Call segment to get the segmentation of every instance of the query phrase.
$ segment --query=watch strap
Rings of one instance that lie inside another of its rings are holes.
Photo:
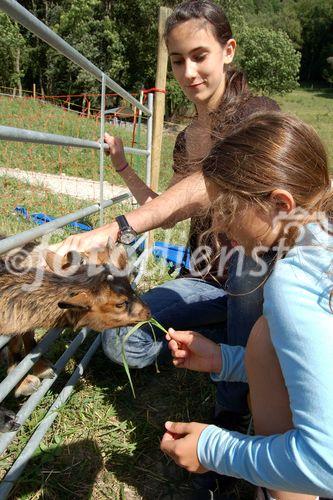
[[[132,229],[127,220],[125,216],[124,215],[120,215],[115,218],[115,219],[118,224],[120,231],[124,231],[130,229]]]

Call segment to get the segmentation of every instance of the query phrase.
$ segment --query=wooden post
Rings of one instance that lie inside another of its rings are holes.
[[[17,73],[17,82],[19,97],[23,98],[22,97],[22,86],[20,74],[20,57],[21,55],[20,48],[17,48],[15,58],[15,69]]]
[[[154,191],[158,190],[159,175],[160,169],[161,148],[162,144],[163,127],[165,108],[165,94],[161,92],[156,92],[154,98],[154,115],[153,124],[152,147],[152,170],[151,187]],[[159,15],[158,34],[158,51],[157,68],[155,86],[158,89],[165,89],[166,83],[167,69],[168,55],[163,36],[165,28],[166,19],[171,14],[171,9],[166,7],[160,7]]]
[[[161,150],[162,144],[163,128],[165,108],[165,93],[156,91],[154,98],[154,112],[153,121],[152,142],[151,187],[153,191],[158,191],[160,168]],[[167,17],[171,14],[172,10],[166,7],[160,7],[159,13],[158,34],[158,45],[157,66],[155,84],[156,89],[165,89],[166,83],[168,56],[167,50],[163,36]],[[151,231],[149,235],[148,245],[150,249],[154,243],[153,231]]]
[[[36,99],[36,85],[37,84],[33,83],[33,99]]]

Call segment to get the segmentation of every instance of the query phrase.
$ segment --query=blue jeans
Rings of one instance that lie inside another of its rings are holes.
[[[236,276],[237,258],[237,253],[231,259],[228,273],[229,277],[224,288],[200,279],[190,278],[180,278],[166,282],[142,295],[142,299],[150,307],[152,314],[165,328],[172,327],[177,330],[193,330],[201,333],[217,343],[226,343],[232,345],[246,345],[248,337],[255,322],[262,315],[263,293],[263,286],[259,285],[264,281],[264,277],[255,277],[250,275],[250,271],[258,269],[258,265],[250,258],[245,258],[241,276]],[[158,329],[154,329],[156,341],[148,324],[136,330],[125,342],[125,353],[128,366],[135,368],[142,368],[156,362],[165,362],[171,359],[164,333]],[[219,382],[217,389],[217,402],[227,410],[243,413],[248,412],[246,397],[248,390],[247,384]],[[112,361],[122,364],[122,340],[130,328],[106,329],[102,335],[102,341],[104,352]]]

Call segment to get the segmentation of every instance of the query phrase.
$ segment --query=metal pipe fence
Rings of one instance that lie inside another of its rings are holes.
[[[0,255],[65,226],[83,217],[100,212],[100,224],[103,224],[103,210],[127,199],[131,196],[126,194],[105,200],[103,191],[104,169],[104,152],[107,148],[103,141],[105,122],[105,100],[106,88],[110,88],[138,109],[147,116],[147,140],[146,149],[125,147],[125,153],[146,156],[146,182],[150,186],[151,170],[152,128],[153,112],[153,95],[149,93],[147,108],[130,94],[28,11],[14,0],[0,0],[0,9],[59,52],[95,77],[101,84],[100,143],[84,139],[5,126],[0,126],[0,140],[33,143],[81,148],[99,149],[100,153],[99,167],[100,177],[100,191],[99,202],[72,213],[63,216],[37,227],[9,237],[0,241]],[[55,401],[8,472],[0,485],[0,499],[7,498],[15,483],[58,414],[59,408],[68,400],[76,383],[101,343],[101,335],[98,334]],[[54,365],[55,378],[43,380],[39,388],[27,399],[18,412],[16,417],[19,424],[23,425],[54,383],[69,360],[86,339],[89,330],[83,329],[70,344]],[[61,329],[53,329],[48,332],[31,352],[22,360],[0,384],[0,404],[33,366],[47,349],[57,340],[61,333]],[[135,262],[138,272],[135,281],[136,285],[140,279],[148,253],[148,234],[141,236],[129,252],[133,254],[142,245],[144,250]],[[20,430],[0,434],[0,453],[3,453]],[[0,350],[9,342],[9,337],[0,336]]]
[[[50,145],[75,147],[80,148],[87,148],[99,150],[102,148],[107,151],[108,145],[94,141],[54,134],[23,129],[5,126],[0,126],[0,139],[3,140],[19,142],[26,142]],[[124,147],[125,153],[134,154],[149,157],[150,155],[150,150],[146,149],[146,150],[135,148]]]

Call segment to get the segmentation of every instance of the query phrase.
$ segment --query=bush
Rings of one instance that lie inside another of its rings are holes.
[[[293,90],[298,86],[298,82],[301,54],[297,52],[288,36],[282,31],[275,31],[270,29],[259,27],[247,27],[240,33],[239,40],[239,52],[237,57],[237,61],[240,67],[245,71],[250,85],[254,90],[269,94],[284,94]]]
[[[183,92],[180,86],[174,77],[169,73],[166,86],[166,114],[169,120],[176,115],[186,114],[187,110],[192,107],[192,105]]]

